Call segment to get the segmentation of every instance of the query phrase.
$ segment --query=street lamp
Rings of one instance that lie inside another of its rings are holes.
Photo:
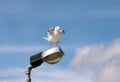
[[[26,76],[26,82],[31,82],[31,76],[30,78],[32,68],[35,68],[39,66],[44,62],[46,62],[50,64],[55,64],[59,62],[62,58],[64,54],[64,53],[61,48],[57,46],[57,47],[50,48],[43,52],[41,52],[31,56],[30,59],[30,64],[27,68],[25,72]]]

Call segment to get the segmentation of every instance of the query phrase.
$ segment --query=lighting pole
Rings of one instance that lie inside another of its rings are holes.
[[[59,62],[62,58],[64,54],[64,53],[60,47],[58,46],[56,47],[55,47],[45,50],[47,51],[41,52],[31,56],[30,59],[30,63],[25,72],[26,78],[25,82],[31,82],[31,71],[32,69],[37,67],[41,65],[43,62],[47,62],[49,64],[55,64]]]

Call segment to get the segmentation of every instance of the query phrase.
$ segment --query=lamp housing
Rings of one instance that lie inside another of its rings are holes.
[[[50,64],[55,64],[59,62],[62,58],[64,54],[64,53],[60,47],[58,46],[56,47],[54,47],[50,48],[43,52],[41,52],[31,56],[30,59],[30,64],[33,66],[31,67],[35,67],[34,68],[39,66],[44,62],[46,62]]]

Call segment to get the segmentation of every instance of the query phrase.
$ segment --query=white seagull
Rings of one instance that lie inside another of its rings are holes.
[[[48,41],[50,43],[55,43],[57,45],[60,41],[61,40],[60,35],[65,33],[65,31],[58,26],[54,27],[56,28],[49,28],[47,33],[48,35],[48,37],[44,37],[44,39]]]

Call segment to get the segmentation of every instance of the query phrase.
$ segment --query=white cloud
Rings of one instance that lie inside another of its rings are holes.
[[[45,49],[43,47],[37,46],[22,46],[18,45],[16,46],[1,46],[0,48],[0,52],[24,52],[35,51],[39,51]],[[44,47],[45,47],[45,46],[44,45]]]
[[[72,61],[70,65],[76,68],[81,72],[79,73],[82,73],[86,75],[88,75],[88,72],[91,76],[89,77],[92,77],[92,82],[119,82],[120,80],[120,41],[119,39],[114,41],[109,45],[100,44],[98,45],[89,45],[82,48],[78,48],[76,51],[76,54]]]
[[[34,46],[26,46],[28,45],[24,46],[18,45],[12,45],[14,46],[10,45],[7,46],[5,45],[1,46],[0,47],[0,53],[3,52],[37,52],[46,50],[49,46],[50,45],[46,45]],[[60,46],[64,51],[73,51],[75,47],[75,45],[64,45]]]
[[[68,68],[64,69],[58,68],[52,69],[54,68],[46,68],[44,67],[40,69],[37,68],[32,70],[32,74],[31,75],[32,81],[37,82],[66,82],[64,81],[71,82],[80,82],[78,81],[86,82],[90,82],[89,79],[87,79],[81,76],[80,75],[77,71],[72,70]],[[12,67],[14,68],[0,69],[0,74],[1,74],[0,78],[0,82],[25,82],[25,74],[24,76],[25,72],[24,74],[25,69],[24,68]]]

